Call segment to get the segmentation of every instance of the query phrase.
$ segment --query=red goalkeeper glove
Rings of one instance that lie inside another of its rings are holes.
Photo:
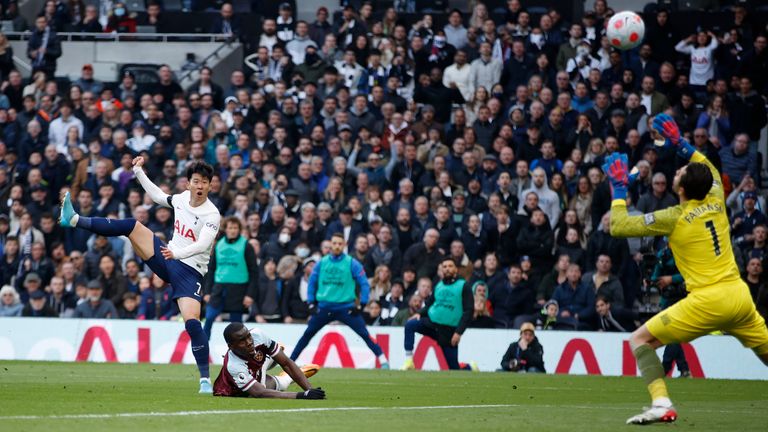
[[[611,187],[613,199],[626,199],[627,195],[627,190],[629,182],[628,167],[628,159],[626,154],[614,153],[606,158],[605,164],[601,167],[609,180]]]

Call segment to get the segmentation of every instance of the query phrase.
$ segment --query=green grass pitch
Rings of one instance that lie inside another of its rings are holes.
[[[378,430],[411,431],[613,431],[638,429],[623,422],[649,401],[641,379],[632,378],[456,372],[415,372],[323,369],[311,381],[327,390],[328,400],[314,401],[225,398],[197,395],[196,367],[188,365],[107,364],[2,361],[0,365],[0,431],[195,431],[199,430],[370,431]],[[654,427],[704,431],[765,431],[768,415],[768,382],[744,381],[673,379],[668,383],[680,415],[676,426],[658,425]],[[212,366],[212,375],[218,374],[219,366]]]

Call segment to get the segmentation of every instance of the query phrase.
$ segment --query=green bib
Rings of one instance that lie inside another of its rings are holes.
[[[442,281],[437,284],[434,291],[435,302],[430,307],[428,311],[428,315],[431,321],[435,323],[452,327],[457,327],[463,314],[463,289],[465,284],[464,280],[459,278],[451,284],[447,285]]]
[[[214,283],[244,284],[248,282],[249,274],[245,258],[245,252],[247,245],[247,240],[242,235],[233,243],[228,243],[225,236],[218,241],[215,248],[216,268],[214,278]]]
[[[322,258],[316,297],[319,302],[334,303],[349,303],[354,301],[356,297],[356,285],[352,275],[351,265],[353,260],[349,255],[345,255],[341,260],[333,261],[330,254]]]

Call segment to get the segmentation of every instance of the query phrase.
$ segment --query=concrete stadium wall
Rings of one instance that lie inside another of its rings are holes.
[[[222,43],[216,42],[141,42],[77,41],[75,42],[62,42],[63,55],[58,59],[57,76],[68,76],[72,79],[79,78],[83,64],[90,63],[94,65],[94,74],[96,79],[107,81],[115,81],[119,70],[119,66],[127,63],[168,64],[177,72],[186,61],[186,54],[193,51],[200,61],[220,47]],[[26,60],[27,41],[11,41],[15,55]],[[237,50],[240,44],[233,44],[232,49],[222,54],[225,58],[233,50]],[[223,82],[229,82],[227,77]]]
[[[0,360],[83,361],[133,363],[180,363],[195,364],[188,337],[181,322],[113,320],[90,320],[35,318],[0,318]],[[638,370],[627,341],[629,334],[614,333],[538,331],[537,335],[544,348],[545,365],[549,373],[624,376],[637,376]],[[768,370],[751,351],[742,347],[734,338],[727,336],[706,336],[684,346],[692,376],[702,378],[768,380]],[[314,339],[298,359],[299,363],[316,363],[326,367],[372,368],[379,366],[363,341],[346,326],[326,326]],[[477,361],[481,371],[493,371],[499,368],[500,361],[509,344],[518,338],[517,330],[492,330],[468,329],[461,339],[459,361]],[[394,369],[404,362],[403,327],[369,327],[370,334],[381,346]],[[413,359],[418,368],[429,370],[446,369],[445,361],[433,340],[417,336]],[[301,325],[265,324],[257,326],[274,340],[284,345],[289,354],[306,327]],[[211,340],[211,360],[220,365],[227,348],[221,333],[227,323],[215,323]]]

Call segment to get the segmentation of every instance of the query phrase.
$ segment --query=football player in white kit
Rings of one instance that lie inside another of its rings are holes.
[[[191,339],[192,350],[200,373],[200,393],[212,393],[209,369],[209,351],[208,340],[200,322],[203,277],[207,273],[211,250],[216,238],[221,217],[218,209],[208,198],[211,180],[214,172],[211,166],[203,162],[192,162],[187,169],[188,189],[181,194],[169,195],[164,192],[148,178],[143,169],[144,158],[140,156],[133,160],[133,170],[141,185],[156,204],[173,209],[175,217],[174,234],[167,246],[145,226],[134,219],[113,219],[79,216],[73,208],[69,192],[63,197],[59,224],[64,227],[85,229],[99,235],[108,236],[128,236],[136,254],[161,278],[172,285],[173,294],[185,323],[185,327]]]

